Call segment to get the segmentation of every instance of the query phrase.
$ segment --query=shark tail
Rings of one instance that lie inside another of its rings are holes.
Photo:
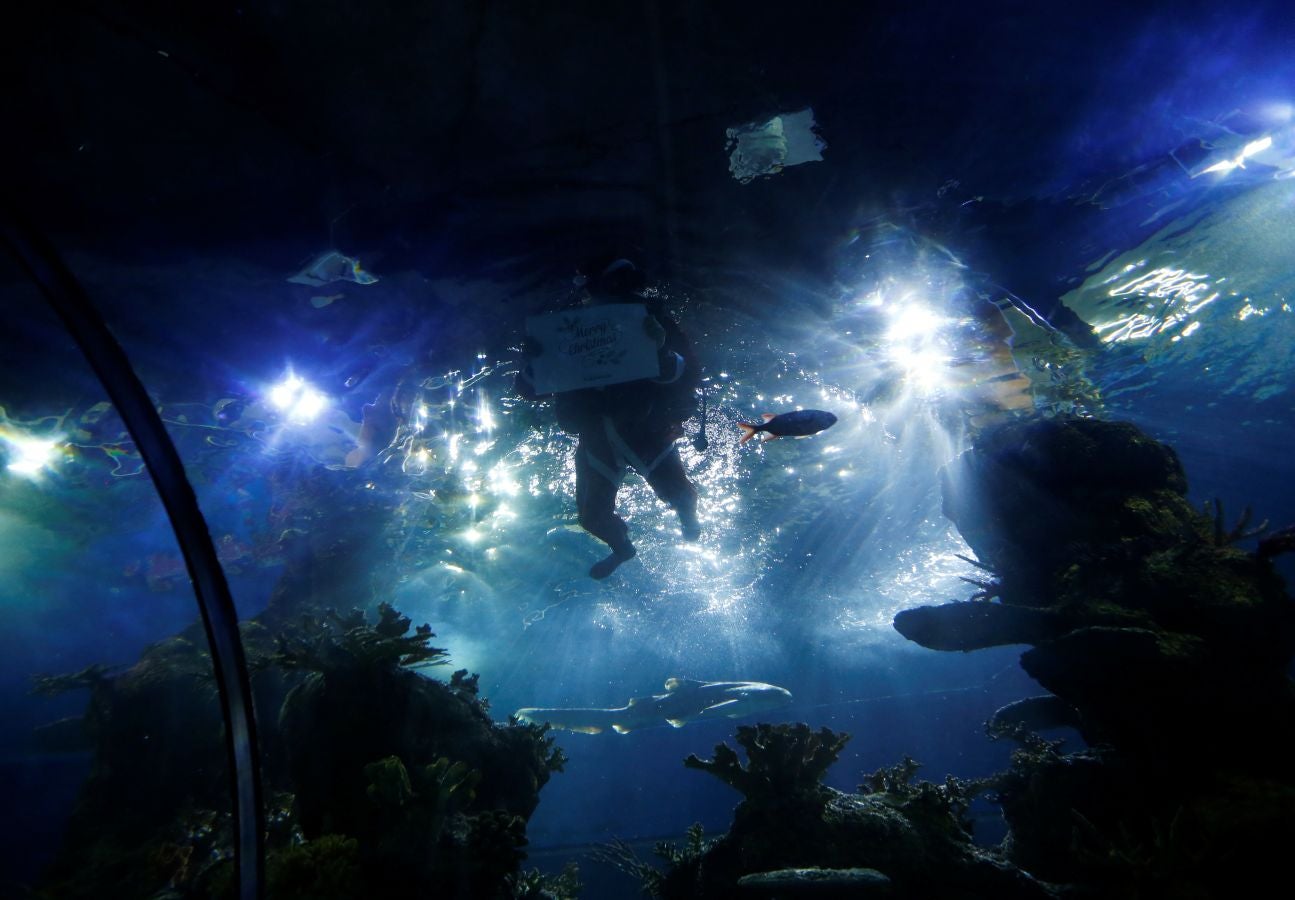
[[[521,708],[514,713],[514,717],[523,722],[535,724],[547,724],[554,729],[590,734],[598,734],[610,728],[620,733],[627,733],[630,728],[618,726],[615,720],[620,710],[589,708]]]
[[[755,425],[745,422],[738,422],[737,426],[744,433],[738,444],[744,444],[752,438],[756,433],[758,429]]]

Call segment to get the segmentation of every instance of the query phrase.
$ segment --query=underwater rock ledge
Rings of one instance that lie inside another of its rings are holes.
[[[1295,606],[1271,563],[1275,555],[1295,549],[1289,528],[1261,540],[1254,554],[1236,545],[1263,532],[1249,527],[1249,509],[1230,527],[1218,500],[1199,510],[1187,502],[1187,479],[1173,450],[1128,423],[1063,417],[1015,421],[987,430],[941,474],[945,509],[987,573],[976,599],[901,611],[894,624],[901,634],[931,649],[965,651],[1005,644],[1028,644],[1021,666],[1052,694],[1009,705],[989,722],[990,736],[1018,741],[1010,770],[996,778],[995,791],[1009,828],[1004,854],[1037,876],[1091,896],[1243,896],[1282,876],[1284,848],[1295,834],[1295,779],[1287,764],[1295,750],[1295,691],[1288,675],[1295,650]],[[1091,749],[1065,754],[1035,731],[1063,726],[1076,727]]]

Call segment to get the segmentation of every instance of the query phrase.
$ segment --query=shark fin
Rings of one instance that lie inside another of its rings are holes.
[[[706,713],[722,710],[726,707],[730,706],[739,702],[739,698],[733,698],[719,702],[705,708]]]
[[[583,726],[568,726],[567,730],[578,733],[593,734],[600,734],[603,730],[600,726],[592,725],[585,725]]]
[[[691,685],[702,685],[704,682],[694,679],[679,677],[672,677],[667,679],[664,685],[664,689],[669,692],[672,692]]]
[[[622,735],[630,733],[631,729],[630,727],[622,725],[618,723],[613,723],[612,728],[616,733]]]
[[[765,412],[761,416],[762,422],[766,423],[770,421],[775,418],[774,414]]]
[[[675,728],[683,727],[687,723],[687,719],[675,718],[667,718],[666,720],[668,724]]]

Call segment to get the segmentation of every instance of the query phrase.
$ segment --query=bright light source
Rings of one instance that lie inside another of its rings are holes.
[[[269,398],[271,402],[276,408],[286,411],[292,406],[299,394],[304,384],[302,380],[294,375],[290,375],[282,382],[277,385],[270,391]]]
[[[286,413],[290,420],[296,423],[306,423],[317,417],[327,407],[327,398],[307,384],[296,375],[290,375],[269,391],[269,401],[278,409]]]
[[[1201,174],[1216,172],[1225,174],[1237,168],[1245,168],[1245,160],[1258,154],[1270,148],[1273,143],[1271,136],[1267,136],[1246,144],[1238,156],[1230,160],[1226,159],[1216,163],[1203,170]]]
[[[944,385],[949,357],[932,347],[918,347],[913,349],[892,348],[890,355],[904,373],[906,380],[921,393],[928,394],[935,392]]]
[[[326,400],[323,395],[311,389],[305,389],[292,410],[292,418],[304,421],[308,421],[318,415],[326,405]]]
[[[884,336],[888,344],[886,354],[904,374],[906,381],[921,394],[933,394],[945,384],[949,356],[941,348],[939,333],[950,320],[921,305],[906,304],[893,309],[891,325]]]
[[[922,338],[934,336],[948,320],[926,307],[914,305],[904,305],[892,311],[892,323],[886,334],[886,339],[891,342],[909,342]]]
[[[10,449],[11,458],[7,466],[8,470],[30,478],[35,478],[44,469],[52,465],[55,458],[58,443],[55,439],[39,438],[23,435],[5,436],[3,439]]]

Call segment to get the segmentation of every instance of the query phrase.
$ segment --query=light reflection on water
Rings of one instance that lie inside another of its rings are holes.
[[[640,555],[604,584],[589,580],[586,569],[606,550],[575,525],[574,443],[540,416],[538,426],[510,432],[507,413],[496,423],[495,441],[466,474],[455,456],[446,457],[468,489],[484,497],[472,527],[488,535],[494,554],[467,554],[467,564],[490,592],[478,592],[476,604],[490,606],[500,645],[576,639],[603,641],[599,665],[645,645],[673,671],[730,672],[781,652],[775,626],[846,647],[893,639],[889,621],[900,608],[969,594],[959,577],[973,570],[955,555],[967,550],[939,510],[938,471],[964,446],[963,427],[948,409],[968,380],[942,379],[936,403],[928,371],[910,379],[887,350],[885,333],[845,335],[841,320],[773,329],[714,310],[694,310],[683,324],[692,333],[710,336],[701,352],[711,354],[705,427],[710,449],[701,454],[682,440],[681,455],[701,494],[702,539],[694,546],[681,542],[676,517],[635,473],[623,485],[617,509],[628,522]],[[833,430],[808,439],[738,445],[738,421],[805,406],[827,408],[840,418]],[[480,632],[483,610],[451,610],[433,600],[426,609],[446,643],[454,645],[454,632]],[[897,315],[881,322],[910,343],[927,343],[952,319],[932,312],[923,317]],[[550,670],[596,664],[577,650],[575,658],[549,655]],[[986,347],[956,346],[951,352],[985,354]],[[848,303],[839,318],[855,315]],[[700,425],[688,423],[690,439]]]

